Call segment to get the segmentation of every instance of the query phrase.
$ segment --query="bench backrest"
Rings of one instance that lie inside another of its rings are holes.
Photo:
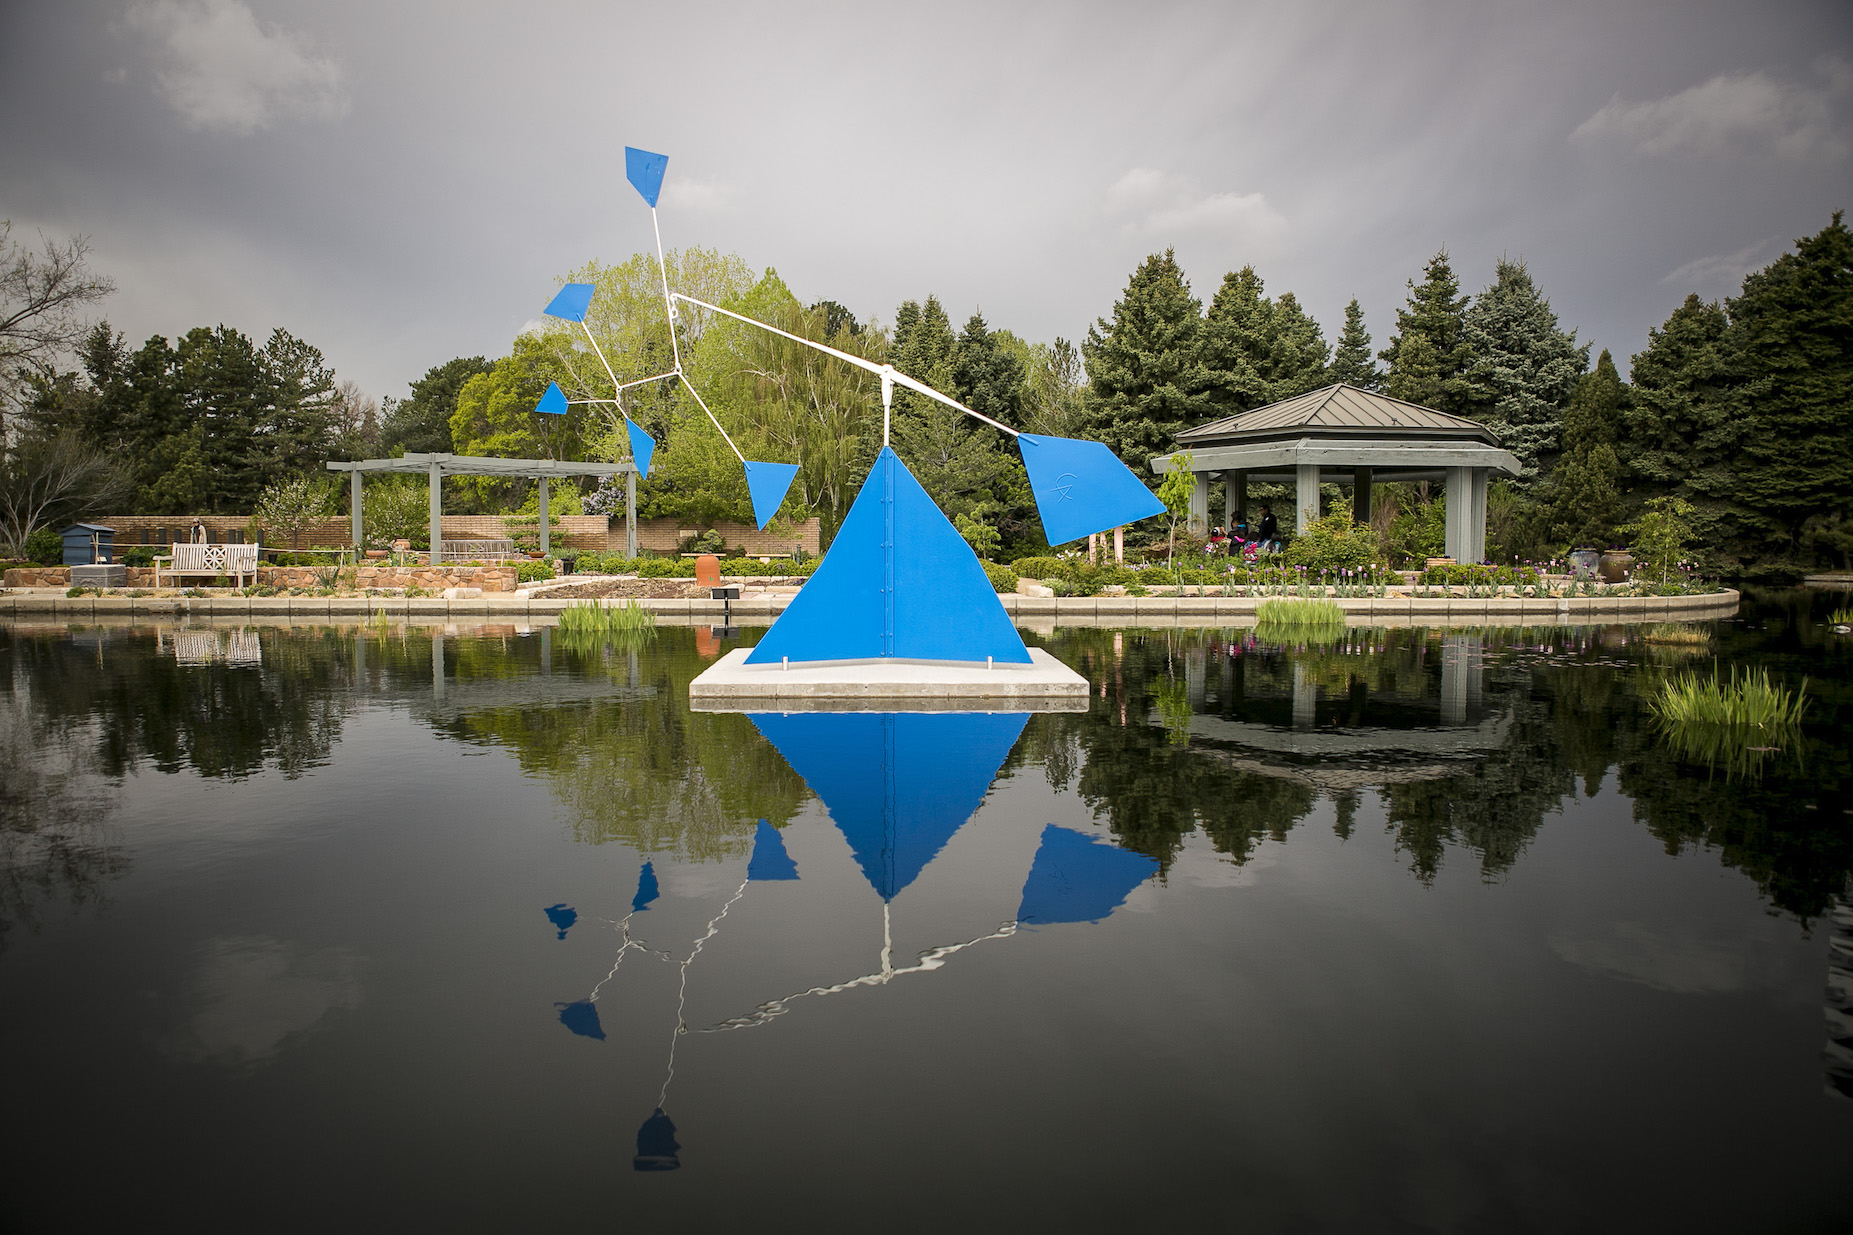
[[[175,543],[173,547],[172,571],[178,573],[209,573],[216,574],[250,573],[256,570],[259,544],[219,544]]]

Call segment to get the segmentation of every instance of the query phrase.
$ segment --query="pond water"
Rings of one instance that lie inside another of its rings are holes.
[[[1084,714],[747,716],[690,712],[686,684],[728,642],[674,628],[631,650],[571,647],[558,633],[502,628],[0,628],[0,1073],[7,1109],[0,1227],[123,1228],[168,1214],[203,1229],[666,1227],[834,1230],[1845,1230],[1853,1219],[1852,642],[1822,625],[1836,596],[1757,596],[1701,643],[1650,642],[1641,628],[1352,632],[1332,646],[1276,648],[1236,631],[1075,629],[1037,638],[1094,685]],[[1717,662],[1808,684],[1802,738],[1707,768],[1673,752],[1642,702],[1654,676]]]

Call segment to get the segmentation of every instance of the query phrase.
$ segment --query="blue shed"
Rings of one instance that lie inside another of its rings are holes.
[[[66,528],[62,534],[63,548],[62,563],[67,566],[101,564],[113,564],[115,560],[113,546],[114,528],[84,523],[76,523]]]

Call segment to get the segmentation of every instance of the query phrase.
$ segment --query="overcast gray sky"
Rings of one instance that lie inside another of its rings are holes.
[[[649,213],[622,178],[626,143],[670,155],[661,213],[665,244],[712,246],[777,269],[797,293],[890,321],[900,300],[936,293],[960,323],[972,309],[1032,340],[1079,336],[1110,308],[1143,255],[1172,246],[1206,302],[1227,270],[1253,263],[1273,293],[1292,289],[1335,338],[1353,294],[1381,348],[1412,276],[1445,244],[1468,291],[1486,285],[1499,254],[1524,257],[1565,324],[1626,360],[1689,291],[1717,298],[1853,200],[1853,13],[1847,1],[1260,4],[975,4],[279,3],[268,0],[6,0],[0,7],[0,211],[20,236],[88,234],[95,267],[118,280],[105,314],[134,341],[221,321],[259,337],[281,325],[320,347],[341,375],[383,397],[455,354],[501,355],[571,267],[649,248]]]

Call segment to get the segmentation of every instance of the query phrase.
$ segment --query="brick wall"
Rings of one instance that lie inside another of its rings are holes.
[[[114,528],[117,552],[136,546],[168,545],[189,539],[194,522],[204,522],[214,543],[243,543],[250,516],[230,515],[168,516],[110,516],[88,521]],[[814,517],[794,527],[761,531],[749,525],[722,521],[711,526],[724,536],[729,547],[743,549],[746,555],[790,554],[796,544],[813,556],[820,551],[820,520]],[[571,515],[550,517],[550,547],[621,553],[625,546],[624,518],[599,515]],[[686,538],[709,528],[672,519],[639,520],[638,539],[640,548],[667,553],[675,552]],[[512,536],[501,515],[444,515],[441,524],[446,539],[506,539]],[[349,515],[327,517],[302,534],[300,548],[351,547]],[[280,541],[266,543],[279,548],[290,548]]]

